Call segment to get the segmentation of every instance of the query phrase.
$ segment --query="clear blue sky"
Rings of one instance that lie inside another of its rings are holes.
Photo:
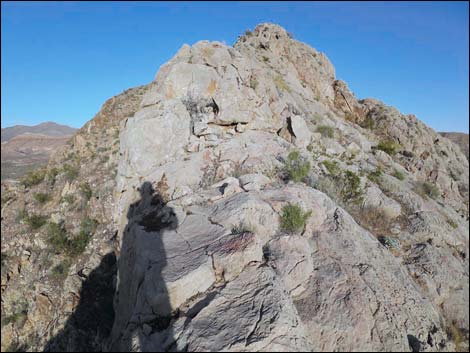
[[[404,2],[390,3],[380,2],[322,3],[294,2],[148,3],[107,2],[27,3],[1,2],[1,107],[2,127],[18,124],[34,124],[48,120],[79,127],[92,118],[106,99],[128,88],[150,82],[161,65],[170,59],[184,43],[192,44],[203,39],[224,41],[231,46],[236,40],[238,35],[262,22],[278,23],[294,34],[295,38],[325,52],[336,68],[337,77],[346,81],[359,98],[374,97],[396,107],[404,113],[412,113],[438,131],[469,131],[469,6],[467,2]]]

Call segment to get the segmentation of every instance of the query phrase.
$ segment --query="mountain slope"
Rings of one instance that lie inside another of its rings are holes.
[[[32,126],[21,125],[17,125],[1,129],[1,143],[9,140],[16,136],[28,133],[33,134],[39,134],[49,136],[54,136],[56,137],[72,135],[77,129],[64,125],[59,124],[52,122],[45,122],[40,124]]]
[[[334,68],[325,55],[293,39],[278,25],[262,24],[239,38],[232,48],[218,42],[201,41],[192,46],[184,45],[169,62],[161,67],[153,82],[108,100],[100,112],[75,135],[69,146],[52,157],[43,182],[15,190],[5,184],[2,200],[2,253],[9,254],[2,269],[2,317],[15,318],[2,325],[2,345],[50,350],[165,351],[447,351],[466,348],[468,337],[468,278],[469,274],[468,209],[468,160],[456,146],[416,119],[373,99],[357,100],[344,82],[336,80]],[[33,199],[38,191],[52,193],[50,201],[40,204]],[[45,215],[50,225],[36,226],[32,213]],[[41,257],[48,250],[52,264]],[[14,212],[24,208],[29,217]],[[27,304],[18,299],[35,298]],[[15,238],[22,231],[28,236]]]
[[[463,153],[466,155],[467,159],[469,158],[469,134],[452,132],[440,132],[439,134],[449,139],[460,147]]]

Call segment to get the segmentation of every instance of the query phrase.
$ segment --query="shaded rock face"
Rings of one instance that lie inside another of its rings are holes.
[[[201,41],[192,46],[184,45],[168,63],[162,66],[151,85],[114,98],[74,137],[74,146],[84,156],[95,127],[104,126],[119,138],[119,151],[111,157],[116,172],[108,186],[105,175],[98,184],[100,200],[88,200],[87,207],[102,214],[101,227],[65,279],[66,291],[73,287],[77,302],[66,307],[70,315],[42,319],[54,326],[53,334],[36,322],[49,312],[48,303],[64,302],[61,297],[37,298],[38,309],[28,308],[26,332],[42,332],[49,342],[39,339],[36,347],[59,350],[150,351],[453,351],[467,348],[469,252],[468,229],[468,161],[458,148],[412,116],[406,116],[374,99],[357,100],[343,81],[336,81],[334,68],[325,55],[293,39],[281,26],[263,23],[238,39],[232,48],[218,42]],[[2,265],[2,297],[20,292],[14,278],[16,268],[10,262],[5,277]],[[296,205],[306,214],[300,227],[287,228],[286,205]],[[93,320],[100,311],[90,312],[89,307],[110,308],[103,296],[113,299],[113,315]],[[14,342],[19,323],[2,326],[2,335]],[[117,260],[115,266],[100,262],[111,249]],[[60,189],[65,196],[79,186],[69,182]],[[1,307],[17,313],[13,299]],[[100,277],[106,285],[89,285]],[[3,206],[2,217],[13,218]],[[80,318],[88,318],[96,323],[86,325]],[[16,344],[25,344],[21,334]],[[89,299],[91,293],[105,293]]]
[[[466,155],[467,159],[469,159],[469,135],[464,133],[443,132],[438,133],[447,138],[459,146],[464,154]]]

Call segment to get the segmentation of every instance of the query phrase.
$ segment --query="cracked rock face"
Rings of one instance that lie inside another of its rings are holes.
[[[67,343],[68,350],[142,351],[451,351],[468,349],[469,312],[468,160],[456,146],[413,117],[373,99],[358,100],[343,81],[336,81],[334,67],[323,53],[293,39],[281,26],[263,23],[239,38],[232,48],[219,42],[200,41],[192,46],[185,45],[160,70],[127,114],[119,115],[119,156],[115,161],[116,174],[106,186],[114,198],[89,200],[94,210],[102,204],[108,212],[102,222],[108,225],[107,237],[95,235],[84,256],[67,277],[65,290],[77,287],[100,260],[97,250],[111,242],[117,259],[117,274],[112,286],[113,317],[106,332],[83,331],[80,320],[70,320],[61,340]],[[50,322],[56,332],[65,324],[47,315],[57,300],[43,289],[28,312],[28,330],[45,335],[36,347],[43,348],[52,335],[37,322]],[[308,216],[296,230],[286,228],[286,208],[295,204]],[[2,265],[2,293],[9,294],[14,267],[4,274]],[[296,179],[286,165],[300,166],[308,161],[309,168]],[[66,195],[78,191],[81,183],[67,182],[60,191]],[[15,337],[15,325],[2,326],[2,337]],[[299,158],[289,163],[290,152],[297,151]],[[2,217],[14,218],[2,205]],[[28,272],[27,256],[25,252],[22,265]],[[68,219],[56,209],[53,217]],[[80,149],[86,146],[87,134],[83,135]],[[68,304],[69,312],[75,312],[78,305]],[[87,336],[87,345],[77,342]],[[100,123],[100,115],[89,124]],[[94,307],[85,299],[86,308]]]

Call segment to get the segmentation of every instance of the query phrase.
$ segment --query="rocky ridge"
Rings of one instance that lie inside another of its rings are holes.
[[[22,317],[2,325],[2,345],[52,350],[167,351],[329,351],[333,350],[404,351],[454,351],[468,348],[468,277],[469,273],[468,210],[468,160],[454,144],[415,118],[373,99],[358,100],[344,82],[336,80],[334,68],[325,55],[293,39],[281,26],[263,23],[238,39],[233,48],[218,42],[201,41],[192,46],[184,45],[169,62],[161,67],[152,84],[128,91],[108,101],[99,113],[76,134],[69,147],[57,153],[46,170],[46,175],[63,163],[79,169],[76,178],[71,180],[68,167],[57,172],[52,186],[45,181],[25,189],[2,191],[2,317]],[[38,249],[49,249],[51,236],[44,225],[31,233],[31,221],[15,223],[15,210],[24,209],[30,213],[38,210],[66,229],[68,238],[77,233],[85,216],[99,221],[80,254],[74,255],[61,279],[52,276],[55,263],[67,260],[67,251],[52,251],[54,264],[44,265]],[[297,205],[306,212],[305,223],[295,231],[285,229],[285,205]],[[47,189],[55,196],[42,207],[32,201],[34,192]],[[69,208],[66,195],[81,195]],[[17,301],[20,297],[35,298],[29,305]],[[104,145],[111,146],[98,157],[93,155]],[[84,182],[93,190],[91,198],[83,189]],[[39,262],[44,267],[39,278],[36,268]],[[292,172],[307,171],[297,178]],[[60,280],[64,289],[53,287]],[[19,230],[27,234],[18,240]]]

